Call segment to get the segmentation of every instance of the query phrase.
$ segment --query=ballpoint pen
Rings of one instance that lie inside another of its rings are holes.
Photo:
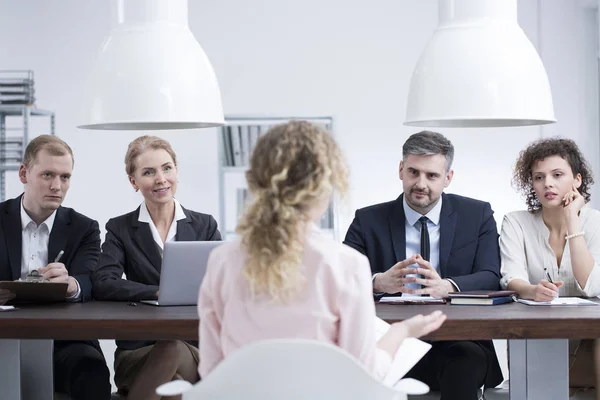
[[[544,268],[547,280],[549,281],[547,282],[554,283],[549,274],[548,270],[545,268]]]
[[[56,257],[54,261],[55,263],[59,262],[64,253],[64,250],[60,250],[60,251]]]

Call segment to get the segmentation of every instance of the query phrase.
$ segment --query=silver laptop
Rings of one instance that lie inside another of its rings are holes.
[[[224,242],[218,241],[173,241],[164,243],[163,256],[160,279],[158,300],[142,300],[143,303],[161,306],[172,306],[197,305],[199,288],[206,271],[208,258],[211,251]]]

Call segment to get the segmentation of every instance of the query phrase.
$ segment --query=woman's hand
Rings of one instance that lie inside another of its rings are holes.
[[[413,337],[418,338],[426,335],[438,329],[448,317],[439,310],[425,316],[420,314],[406,320],[391,325],[391,329],[403,331],[404,335],[404,338],[409,337]]]
[[[543,279],[537,285],[533,285],[533,295],[532,297],[534,301],[543,302],[547,302],[551,301],[559,295],[559,288],[564,285],[562,281],[553,283]]]
[[[425,316],[421,315],[417,315],[404,321],[391,324],[390,328],[377,343],[377,347],[388,353],[393,360],[397,350],[404,340],[409,337],[413,337],[418,338],[426,335],[438,329],[447,318],[441,311],[437,311]]]
[[[585,205],[585,200],[583,196],[579,192],[574,183],[571,189],[563,198],[563,207],[566,217],[570,217],[577,216],[582,207]]]

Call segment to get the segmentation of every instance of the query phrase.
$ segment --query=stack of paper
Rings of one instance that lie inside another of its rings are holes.
[[[419,381],[412,379],[402,379],[410,370],[431,348],[431,344],[419,340],[411,337],[404,340],[396,352],[389,371],[382,383],[412,395],[426,394],[429,390],[428,386]],[[389,330],[390,324],[375,316],[375,322],[376,340],[379,341],[384,334]]]
[[[407,304],[426,304],[445,303],[446,301],[445,299],[437,298],[426,296],[409,296],[403,295],[405,296],[387,296],[380,299],[379,303]]]
[[[550,302],[539,302],[531,300],[517,299],[518,302],[528,305],[537,306],[596,306],[600,305],[600,303],[592,302],[592,301],[576,297],[558,297]]]

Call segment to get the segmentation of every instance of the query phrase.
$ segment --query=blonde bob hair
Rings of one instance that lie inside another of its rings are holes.
[[[148,149],[157,150],[161,149],[166,151],[171,157],[175,166],[177,166],[177,160],[175,152],[169,142],[166,140],[156,136],[143,135],[135,139],[129,144],[125,157],[125,168],[128,176],[133,176],[137,168],[136,161],[138,157]]]
[[[330,133],[318,126],[305,121],[294,121],[274,127],[258,140],[250,161],[250,168],[246,173],[247,182],[253,198],[236,230],[241,236],[242,244],[248,254],[243,276],[249,281],[253,294],[266,294],[276,301],[287,301],[297,292],[304,280],[301,266],[304,246],[303,241],[306,225],[310,220],[310,211],[329,198],[336,189],[341,196],[347,191],[348,170],[341,152]]]

